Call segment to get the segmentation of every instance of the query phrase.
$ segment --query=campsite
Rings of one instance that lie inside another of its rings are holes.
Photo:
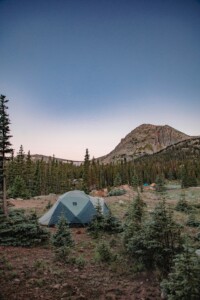
[[[1,286],[1,295],[0,299],[21,299],[25,300],[34,299],[130,299],[136,300],[149,299],[162,299],[160,285],[160,275],[158,271],[144,270],[141,266],[134,263],[124,252],[122,244],[122,233],[109,234],[105,232],[94,238],[87,230],[87,226],[69,228],[75,244],[70,254],[70,258],[68,261],[56,259],[54,251],[50,242],[46,244],[33,247],[23,247],[0,246]],[[11,210],[22,209],[27,213],[35,212],[39,218],[50,210],[58,200],[60,195],[51,194],[46,196],[39,196],[28,200],[16,199],[9,199]],[[138,194],[131,186],[125,185],[120,187],[126,191],[125,195],[104,197],[106,205],[118,219],[124,223],[127,211],[131,202]],[[171,207],[174,213],[175,220],[183,225],[183,231],[187,232],[190,236],[195,237],[198,232],[198,228],[194,227],[189,227],[185,225],[187,215],[174,209],[179,199],[182,191],[178,185],[176,188],[169,188],[165,195],[167,204]],[[160,200],[160,194],[155,191],[145,187],[141,196],[146,205],[146,214],[151,213]],[[99,260],[97,254],[97,247],[103,241],[107,243],[115,260]],[[185,189],[185,196],[192,206],[199,203],[200,197],[200,187]],[[55,233],[56,227],[47,227],[51,234]],[[200,222],[200,212],[198,208],[196,217]],[[98,195],[98,190],[92,193]]]
[[[0,55],[1,61],[0,84],[0,300],[200,300],[200,92],[199,76],[200,72],[200,0],[173,1],[103,0],[0,0]]]

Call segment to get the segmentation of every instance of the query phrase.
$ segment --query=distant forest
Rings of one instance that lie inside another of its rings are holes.
[[[160,177],[164,180],[176,180],[180,181],[183,187],[196,186],[200,184],[200,138],[198,138],[191,143],[188,141],[182,142],[156,154],[144,156],[129,162],[124,159],[117,163],[112,163],[104,165],[99,163],[99,161],[94,159],[90,160],[88,149],[86,152],[84,163],[78,167],[72,163],[65,163],[57,160],[53,157],[49,157],[48,162],[42,160],[32,161],[30,153],[25,154],[23,150],[23,146],[21,146],[17,155],[7,162],[6,171],[8,196],[16,198],[17,197],[25,198],[52,193],[61,194],[67,191],[75,189],[82,189],[88,192],[94,189],[109,188],[123,184],[137,185],[141,186],[146,183],[150,184],[157,181]]]

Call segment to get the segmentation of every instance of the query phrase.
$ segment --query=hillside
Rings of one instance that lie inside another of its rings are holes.
[[[50,161],[49,160],[49,159],[53,159],[54,158],[49,156],[38,154],[33,154],[35,155],[31,155],[32,161],[42,160],[46,162]],[[59,162],[66,163],[72,163],[72,164],[77,166],[81,165],[82,161],[75,161],[66,159],[58,158],[55,157],[55,160]]]
[[[152,159],[159,158],[163,157],[164,158],[170,157],[170,160],[181,158],[182,159],[187,158],[187,160],[194,160],[200,157],[200,136],[198,137],[192,137],[189,139],[182,141],[178,142],[163,149],[152,155],[145,155],[144,157],[138,158],[138,160],[143,159],[151,160]]]
[[[137,127],[124,137],[116,147],[108,154],[104,156],[97,158],[98,162],[105,164],[122,160],[126,158],[127,161],[143,156],[147,154],[153,154],[158,152],[164,149],[181,141],[193,138],[167,125],[162,126],[158,125],[147,124],[143,124]],[[45,155],[35,154],[31,156],[33,161],[35,161],[43,159],[47,163],[50,157]],[[57,158],[55,157],[56,160],[65,163],[71,163],[74,165],[79,166],[83,161],[73,161],[73,160]]]
[[[187,184],[191,186],[195,186],[198,184],[200,177],[199,178],[200,171],[199,167],[200,159],[200,137],[193,137],[193,138],[182,141],[179,142],[151,155],[146,154],[146,155],[137,158],[134,162],[134,166],[136,169],[138,174],[143,174],[143,178],[144,182],[153,182],[156,180],[157,174],[163,174],[165,178],[170,180],[183,178],[183,169],[186,175],[186,172],[188,177]]]
[[[99,161],[105,164],[106,163],[115,162],[124,158],[128,161],[146,154],[152,154],[157,152],[161,150],[178,142],[185,140],[192,138],[191,137],[167,125],[162,126],[149,124],[143,124],[133,130],[124,138],[120,142],[113,151],[112,150],[109,154],[99,158]]]

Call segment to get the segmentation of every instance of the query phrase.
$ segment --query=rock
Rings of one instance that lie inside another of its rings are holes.
[[[58,289],[62,286],[60,284],[56,284],[51,288],[56,289]]]
[[[20,283],[20,279],[18,278],[16,278],[12,281],[15,283]]]
[[[119,200],[119,204],[122,205],[124,204],[124,201],[123,200]]]
[[[7,205],[10,206],[8,207],[15,206],[15,204],[9,200],[7,200]]]
[[[195,252],[198,257],[200,257],[200,249],[197,249]]]
[[[167,299],[167,295],[165,291],[163,289],[161,292],[161,299],[166,300]]]

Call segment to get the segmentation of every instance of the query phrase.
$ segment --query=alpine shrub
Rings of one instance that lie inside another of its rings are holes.
[[[191,209],[189,205],[185,199],[185,194],[183,193],[181,193],[179,201],[178,201],[176,206],[175,209],[177,211],[185,212],[186,213],[190,211]]]
[[[96,209],[96,213],[93,217],[92,221],[89,223],[88,227],[88,231],[92,233],[95,238],[98,238],[100,231],[102,231],[104,226],[104,217],[103,215],[101,206],[99,200],[95,208]]]
[[[30,215],[25,215],[24,210],[13,210],[9,212],[8,218],[5,218],[1,211],[0,214],[0,245],[9,246],[24,246],[24,247],[36,245],[44,242],[49,239],[49,232],[45,229],[40,226],[37,219],[37,215],[34,213]]]
[[[107,215],[104,218],[103,222],[103,226],[102,230],[105,232],[112,233],[119,233],[123,231],[123,228],[121,223],[118,218],[114,217],[111,212],[110,210]]]
[[[124,231],[120,222],[117,218],[113,216],[110,210],[109,211],[106,216],[103,215],[102,210],[99,201],[96,207],[96,213],[93,218],[88,227],[88,231],[93,233],[94,238],[95,237],[98,237],[99,233],[101,232],[116,233]]]
[[[71,233],[68,222],[64,216],[65,215],[61,215],[60,219],[59,220],[57,225],[57,229],[56,233],[52,236],[52,242],[53,246],[58,247],[71,247],[75,244],[74,243],[72,239]]]
[[[96,250],[96,257],[97,261],[104,262],[109,262],[113,259],[113,255],[110,248],[109,244],[108,244],[104,241],[103,241],[97,245]]]
[[[167,299],[172,300],[179,300],[177,299],[186,300],[199,300],[200,292],[200,258],[192,250],[192,252],[187,248],[184,252],[176,256],[173,261],[174,265],[172,269],[171,273],[169,273],[168,278],[162,281],[161,286],[167,296]]]
[[[174,255],[178,254],[182,249],[182,239],[180,233],[180,226],[174,222],[172,218],[172,214],[166,207],[165,202],[160,202],[155,208],[150,221],[141,224],[140,228],[137,228],[137,224],[132,232],[132,236],[129,237],[129,240],[126,240],[126,245],[127,251],[131,257],[135,258],[142,263],[148,268],[158,268],[163,275],[168,273],[170,269]]]
[[[136,198],[134,199],[133,200],[129,206],[124,226],[124,233],[123,240],[125,247],[130,239],[131,238],[141,229],[142,223],[142,219],[144,215],[144,209],[146,205],[144,201],[142,199],[139,194],[138,194]]]
[[[108,194],[108,196],[118,196],[123,195],[127,192],[123,189],[115,189],[111,190]]]
[[[196,220],[195,214],[193,213],[191,213],[188,217],[188,219],[186,223],[187,226],[192,227],[199,227],[200,225],[200,221]]]

